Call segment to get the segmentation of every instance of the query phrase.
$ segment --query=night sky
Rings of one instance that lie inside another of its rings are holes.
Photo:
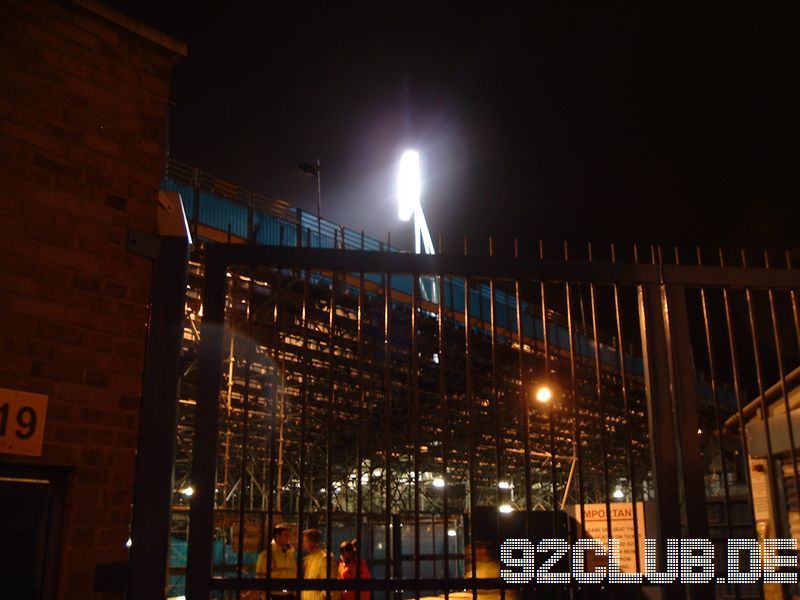
[[[393,242],[402,245],[411,241],[411,228],[396,221],[395,168],[403,148],[418,148],[423,160],[423,204],[434,239],[440,232],[453,250],[465,233],[480,247],[491,233],[508,245],[514,235],[532,252],[535,238],[735,246],[798,246],[800,180],[800,54],[798,50],[798,5],[771,13],[763,4],[726,6],[724,11],[605,7],[567,9],[560,5],[528,12],[484,2],[472,8],[434,4],[290,3],[259,3],[257,8],[231,2],[224,13],[194,4],[169,5],[111,1],[110,5],[187,43],[190,56],[172,72],[171,157],[309,211],[315,210],[315,182],[297,169],[297,162],[322,159],[323,216],[384,240],[391,227]]]

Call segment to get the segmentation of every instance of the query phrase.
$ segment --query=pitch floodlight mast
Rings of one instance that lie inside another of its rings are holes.
[[[401,157],[397,180],[398,216],[403,221],[409,221],[413,216],[414,226],[415,253],[435,254],[433,243],[420,202],[421,192],[420,160],[418,151],[412,150],[406,150]],[[426,278],[421,277],[420,281],[423,294],[429,301],[438,302],[436,285],[431,285],[431,293],[428,294],[424,282]]]
[[[408,221],[413,217],[414,221],[415,243],[415,253],[435,254],[432,241],[420,202],[421,192],[420,161],[418,152],[414,150],[406,150],[401,157],[398,175],[397,189],[398,201],[398,215],[401,220]]]

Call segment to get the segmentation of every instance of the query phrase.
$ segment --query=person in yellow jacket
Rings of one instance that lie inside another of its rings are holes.
[[[270,544],[271,548],[270,557],[271,566],[269,575],[271,579],[297,579],[297,556],[296,551],[291,544],[291,535],[292,529],[289,524],[281,523],[273,526],[273,538]],[[265,548],[258,556],[256,564],[256,578],[267,578],[267,552]],[[283,600],[290,600],[296,597],[294,592],[277,590],[272,590],[269,594],[270,599]],[[262,592],[259,596],[260,600],[266,600],[268,595]]]
[[[318,529],[308,529],[303,531],[303,550],[305,554],[303,558],[303,579],[310,579],[338,579],[338,565],[336,559],[322,546],[322,532]],[[326,592],[322,590],[303,590],[300,596],[300,600],[326,600]],[[341,591],[333,589],[330,593],[330,600],[341,600]]]

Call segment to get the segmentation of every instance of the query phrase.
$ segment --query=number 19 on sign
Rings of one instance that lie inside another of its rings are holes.
[[[45,395],[0,388],[0,452],[20,455],[37,456],[41,455],[43,435],[48,399]]]

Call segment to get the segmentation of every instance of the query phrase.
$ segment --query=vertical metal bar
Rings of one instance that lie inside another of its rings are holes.
[[[443,282],[444,274],[440,273],[437,279],[439,303],[437,307],[438,311],[437,319],[438,333],[439,387],[439,392],[443,415],[442,424],[442,478],[445,484],[442,490],[443,519],[445,531],[443,536],[444,544],[444,554],[445,600],[449,600],[450,588],[449,537],[448,532],[449,522],[448,490],[450,483],[448,470],[450,425],[447,394],[444,310],[446,297]],[[443,253],[443,243],[440,235],[438,241],[439,253]],[[450,297],[452,303],[453,297],[451,286]]]
[[[497,379],[497,332],[495,286],[495,281],[493,277],[489,278],[490,307],[491,379],[491,395],[493,408],[495,449],[495,482],[496,500],[498,509],[502,501],[500,483],[503,479],[503,447],[501,433],[501,413],[500,396]],[[489,242],[489,256],[494,258],[494,240],[490,235]],[[496,513],[497,530],[499,535],[501,522],[499,509]],[[500,588],[500,599],[505,600],[505,588]]]
[[[207,248],[203,298],[204,314],[200,347],[198,389],[193,446],[192,474],[190,480],[195,491],[191,499],[186,582],[187,597],[191,600],[208,599],[210,592],[214,513],[214,493],[221,372],[226,282],[226,264],[222,253],[214,244]]]
[[[296,237],[296,247],[302,247],[302,210],[298,208],[297,211]]]
[[[551,467],[552,497],[552,508],[553,530],[552,535],[556,537],[558,524],[557,509],[557,480],[554,420],[553,414],[555,410],[554,405],[557,400],[554,396],[550,402],[550,406],[545,407],[548,417],[548,424],[550,443]],[[550,354],[547,323],[547,316],[546,283],[540,280],[541,306],[542,317],[545,359],[545,375],[544,382],[549,388],[550,374]],[[543,241],[539,240],[539,258],[544,260],[544,248]]]
[[[668,284],[662,288],[667,339],[667,355],[670,367],[670,376],[674,410],[683,478],[683,486],[685,493],[687,527],[693,536],[707,537],[708,523],[702,458],[697,432],[699,426],[697,414],[695,380],[691,342],[689,338],[689,328],[685,287],[677,284]],[[709,592],[708,586],[696,586],[693,595]]]
[[[251,369],[253,353],[252,308],[252,292],[253,278],[251,272],[248,283],[248,297],[246,307],[246,320],[245,329],[247,337],[247,351],[245,361],[244,389],[242,421],[242,436],[240,462],[240,479],[239,502],[238,510],[239,514],[238,524],[239,528],[236,571],[238,580],[242,578],[245,528],[245,499],[248,488],[252,486],[248,479],[249,472],[247,465],[249,434],[250,390]],[[237,590],[237,599],[240,595],[239,589]]]
[[[737,405],[737,411],[740,442],[744,464],[743,468],[748,490],[748,504],[750,508],[749,514],[752,520],[751,525],[754,532],[756,523],[751,476],[748,463],[749,451],[748,442],[746,436],[742,394],[740,384],[739,364],[736,349],[736,341],[728,288],[723,287],[722,292],[728,343],[730,352],[732,382]],[[723,251],[719,250],[720,267],[725,265]]]
[[[309,296],[310,274],[309,269],[304,269],[303,282],[303,295],[301,311],[301,323],[302,333],[300,350],[301,356],[301,387],[300,391],[301,405],[300,432],[300,448],[299,481],[297,503],[298,520],[297,543],[297,576],[298,584],[302,581],[303,576],[302,551],[301,553],[305,512],[305,497],[306,453],[307,448],[306,438],[307,430],[309,385],[308,384],[308,368],[310,351],[308,346],[309,310]]]
[[[272,403],[272,414],[270,430],[270,445],[268,494],[267,509],[267,541],[265,549],[266,553],[266,577],[271,579],[272,561],[272,550],[271,543],[274,520],[273,515],[274,507],[274,496],[277,496],[279,511],[281,507],[282,486],[281,477],[275,478],[275,426],[283,427],[283,410],[280,411],[281,424],[277,423],[278,403],[283,407],[285,395],[284,352],[283,344],[284,336],[281,332],[284,312],[281,308],[282,290],[282,275],[280,267],[276,267],[275,272],[273,321],[274,325],[273,336],[273,357],[275,368],[278,372],[278,387]],[[282,434],[279,440],[282,447]]]
[[[431,562],[432,562],[433,578],[436,579],[437,575],[437,566],[436,568],[437,561],[435,557],[437,553],[436,552],[436,522],[435,515],[432,511],[430,515],[431,521],[431,546],[432,552],[431,552],[434,557]],[[446,530],[445,532],[445,540],[446,538]]]
[[[391,273],[383,273],[384,311],[384,337],[383,341],[384,351],[384,417],[383,430],[385,493],[384,518],[385,540],[385,581],[387,600],[389,596],[392,573],[392,556],[395,550],[392,543],[391,512],[392,503],[391,484],[391,415],[392,393],[391,370],[391,321],[392,317],[391,296]]]
[[[356,510],[356,539],[358,543],[359,553],[356,568],[356,579],[360,581],[362,577],[361,562],[361,557],[363,553],[362,546],[363,494],[362,473],[363,451],[363,437],[362,433],[364,420],[363,415],[366,402],[366,384],[364,372],[364,349],[363,330],[364,308],[364,290],[365,274],[362,270],[359,274],[359,284],[357,318],[357,365],[359,381],[356,447],[356,485],[357,489]],[[365,233],[361,230],[360,249],[364,252]]]
[[[411,330],[411,384],[412,406],[412,433],[414,480],[414,496],[413,500],[414,512],[414,574],[415,582],[419,581],[420,575],[420,492],[419,488],[420,482],[419,432],[420,424],[418,373],[419,368],[418,359],[419,352],[417,334],[418,324],[417,320],[419,273],[413,273],[412,283],[411,316],[410,322]],[[415,598],[420,599],[420,586],[415,583]]]
[[[730,540],[733,536],[730,509],[730,495],[728,479],[728,474],[723,437],[723,421],[720,413],[718,391],[716,376],[716,367],[715,354],[713,346],[711,324],[708,311],[708,304],[705,287],[700,286],[700,292],[701,306],[703,317],[707,357],[709,362],[709,375],[714,409],[715,427],[720,457],[723,480],[724,504],[725,519],[727,536]],[[702,265],[702,254],[698,246],[696,250],[698,267]],[[738,583],[734,587],[735,598],[740,598],[740,589]]]
[[[521,287],[520,280],[515,279],[515,288],[516,319],[518,339],[518,362],[517,369],[520,386],[520,405],[523,422],[524,479],[525,489],[525,531],[527,539],[531,539],[531,512],[533,508],[531,496],[531,484],[530,436],[529,391],[526,387],[523,359],[524,355],[524,325],[522,315]],[[518,240],[514,238],[514,254],[515,260],[519,258]],[[535,329],[531,343],[532,351],[535,351]]]
[[[618,357],[620,367],[621,391],[625,421],[626,447],[633,514],[634,547],[636,571],[641,572],[641,560],[639,544],[638,510],[636,496],[635,464],[632,445],[633,431],[631,424],[633,416],[628,395],[627,378],[627,372],[625,364],[624,341],[622,328],[621,307],[618,284],[614,283],[613,288],[615,319],[617,337]],[[616,248],[612,242],[611,247],[611,262],[616,265]]]
[[[476,501],[475,496],[477,491],[475,483],[476,476],[475,467],[475,429],[473,375],[473,368],[470,342],[471,334],[470,287],[469,278],[464,276],[464,308],[465,342],[466,380],[466,393],[468,424],[467,440],[468,444],[468,468],[469,514],[470,518],[469,529],[469,536],[471,547],[470,557],[472,580],[472,588],[473,600],[477,600],[476,555],[474,549],[475,544],[474,527]],[[468,241],[465,235],[464,242],[464,255],[468,257]]]
[[[769,412],[766,402],[761,365],[760,348],[751,292],[750,288],[745,288],[745,296],[747,308],[749,326],[754,356],[754,362],[756,373],[756,377],[767,448],[767,474],[769,481],[772,514],[774,515],[775,537],[783,537],[784,528],[781,517],[780,505],[778,499],[779,486],[775,469],[769,423]],[[786,600],[790,597],[787,586],[781,586],[782,597]],[[744,248],[741,252],[742,267],[747,267],[747,258]],[[792,424],[790,420],[789,426],[791,431]]]
[[[577,373],[575,345],[576,334],[574,330],[571,285],[570,281],[565,281],[565,302],[568,334],[570,346],[569,350],[570,368],[570,387],[571,405],[573,417],[573,433],[578,471],[579,502],[581,531],[578,533],[579,537],[586,537],[585,512],[585,480],[583,472],[582,443],[582,434],[579,411],[579,399],[577,383]],[[569,249],[568,244],[564,243],[564,260],[569,261]]]
[[[600,433],[602,460],[604,499],[606,507],[606,520],[608,539],[613,538],[611,515],[611,505],[609,491],[609,473],[607,453],[606,424],[607,424],[606,409],[603,397],[602,384],[602,374],[600,358],[601,345],[598,333],[597,298],[597,291],[594,282],[589,282],[590,307],[592,323],[592,332],[595,348],[594,356],[595,378],[595,389],[597,401],[600,409]],[[593,259],[593,249],[591,243],[588,243],[588,259],[591,263]]]
[[[775,347],[776,357],[781,393],[783,400],[787,424],[790,447],[790,454],[792,461],[792,470],[795,492],[798,503],[800,503],[800,477],[798,474],[798,469],[797,454],[789,401],[789,396],[787,388],[780,331],[776,311],[774,290],[770,287],[767,291],[769,301],[771,321]],[[764,254],[765,268],[770,269],[768,252],[765,249]],[[787,511],[787,525],[791,528],[788,517],[788,508]]]
[[[675,509],[681,505],[678,490],[678,460],[673,425],[673,416],[668,365],[666,333],[660,285],[655,283],[639,285],[637,289],[647,403],[648,425],[657,514],[655,539],[681,538],[680,511]],[[672,600],[681,600],[686,597],[683,586],[665,586],[665,594]],[[659,554],[657,564],[660,571],[664,569],[664,554]]]
[[[137,451],[129,565],[131,574],[128,597],[138,600],[150,598],[162,592],[166,587],[173,487],[173,466],[175,454],[175,434],[178,421],[178,394],[180,370],[180,354],[185,318],[185,302],[189,252],[187,238],[163,237],[159,241],[159,255],[153,266],[149,330],[143,375],[139,435]]]
[[[794,326],[798,349],[800,352],[800,311],[798,307],[797,295],[795,289],[790,289],[789,293],[792,310]],[[785,252],[787,270],[792,270],[792,261],[790,251]]]
[[[193,239],[199,239],[200,209],[200,186],[199,188],[200,173],[199,168],[195,167],[193,170],[193,217],[192,221]]]
[[[778,538],[783,530],[782,524],[779,520],[781,514],[777,496],[777,480],[775,471],[769,421],[769,414],[764,393],[763,379],[761,365],[760,348],[751,292],[750,288],[745,288],[745,296],[747,308],[749,326],[753,350],[757,384],[767,447],[767,470],[768,474],[773,513],[775,517],[775,533]],[[742,267],[747,267],[746,253],[741,250]]]
[[[332,522],[333,500],[333,460],[332,447],[333,419],[335,400],[334,371],[336,356],[334,348],[336,338],[335,333],[336,293],[337,273],[332,270],[328,315],[328,370],[327,383],[328,389],[325,450],[326,458],[326,548],[328,552],[333,552],[332,532],[333,526]],[[333,575],[331,571],[332,561],[326,559],[326,578],[331,579]],[[330,589],[326,585],[325,594],[326,600],[330,600]],[[343,488],[347,486],[347,481],[343,481]]]
[[[490,328],[491,350],[491,391],[493,407],[495,444],[496,478],[495,484],[497,495],[497,502],[499,507],[501,500],[499,484],[503,477],[503,449],[501,435],[501,418],[500,395],[497,380],[497,334],[496,311],[495,284],[494,278],[490,278],[489,282],[490,300]],[[494,257],[494,247],[493,238],[489,237],[489,256]]]

